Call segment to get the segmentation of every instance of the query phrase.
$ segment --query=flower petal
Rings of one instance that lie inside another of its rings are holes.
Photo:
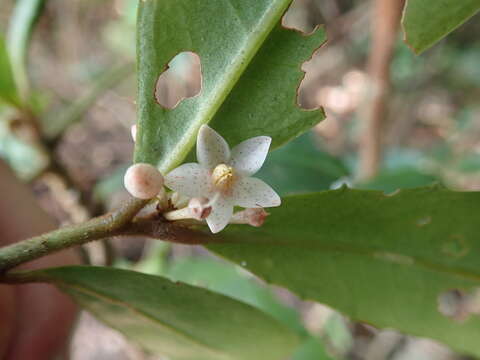
[[[217,233],[225,228],[233,214],[233,206],[232,201],[223,197],[219,197],[212,205],[212,211],[206,219],[206,221],[212,233]]]
[[[268,150],[271,142],[271,138],[267,136],[259,136],[243,141],[232,149],[232,154],[230,164],[237,172],[244,176],[251,176],[259,170],[263,164],[268,153]]]
[[[197,154],[197,160],[201,166],[210,170],[218,165],[227,163],[230,157],[230,150],[226,141],[215,131],[207,125],[201,125],[197,138],[197,146],[196,150]]]
[[[247,208],[270,207],[275,207],[281,205],[281,200],[279,196],[271,187],[261,180],[256,178],[247,177],[239,179],[235,184],[232,195],[233,204]]]
[[[211,192],[210,176],[208,170],[195,163],[186,163],[176,168],[165,176],[165,185],[172,190],[189,197],[209,196]]]

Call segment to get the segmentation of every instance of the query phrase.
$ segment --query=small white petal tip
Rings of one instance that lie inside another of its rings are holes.
[[[124,176],[124,185],[126,189],[133,197],[141,199],[150,199],[155,197],[162,189],[164,182],[164,178],[157,168],[149,164],[142,163],[138,163],[129,167]]]

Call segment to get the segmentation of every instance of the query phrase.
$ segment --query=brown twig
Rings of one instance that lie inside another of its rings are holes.
[[[372,44],[368,61],[368,73],[370,77],[370,88],[368,92],[364,110],[365,116],[363,132],[361,136],[360,161],[358,178],[364,180],[375,176],[378,172],[381,159],[381,145],[382,125],[387,115],[387,106],[388,94],[390,86],[390,64],[394,48],[399,23],[404,1],[392,0],[373,0],[374,9],[372,31]]]
[[[0,248],[0,274],[18,265],[71,246],[81,245],[90,241],[117,236],[142,236],[174,243],[193,245],[223,241],[219,237],[213,237],[205,232],[196,229],[199,223],[177,221],[173,222],[165,220],[161,214],[154,213],[146,217],[134,218],[137,213],[146,205],[147,201],[139,200],[132,200],[121,208],[111,213],[93,219],[84,223],[60,229],[16,243],[6,247]]]
[[[100,217],[95,218],[83,223],[63,228],[38,236],[4,247],[0,249],[0,272],[4,272],[18,265],[29,261],[74,245],[80,245],[90,241],[117,235],[128,225],[136,214],[148,203],[144,200],[132,199],[116,211],[110,213]]]

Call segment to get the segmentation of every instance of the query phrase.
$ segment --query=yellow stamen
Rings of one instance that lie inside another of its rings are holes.
[[[234,169],[231,167],[225,164],[221,164],[216,166],[212,173],[212,179],[214,184],[219,188],[224,189],[228,189],[231,185],[234,179]]]

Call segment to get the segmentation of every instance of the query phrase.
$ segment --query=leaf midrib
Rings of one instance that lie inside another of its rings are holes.
[[[197,120],[190,123],[190,125],[171,152],[171,156],[165,158],[162,162],[158,164],[160,171],[167,172],[180,163],[188,154],[190,150],[194,145],[198,130],[201,125],[210,121],[219,109],[257,53],[287,9],[292,0],[283,0],[281,1],[272,1],[272,5],[264,12],[263,21],[259,21],[257,27],[251,30],[252,37],[250,41],[245,41],[246,46],[238,49],[237,56],[233,56],[234,59],[230,76],[227,76],[225,81],[217,88],[207,108],[202,111],[202,106],[196,117]]]

